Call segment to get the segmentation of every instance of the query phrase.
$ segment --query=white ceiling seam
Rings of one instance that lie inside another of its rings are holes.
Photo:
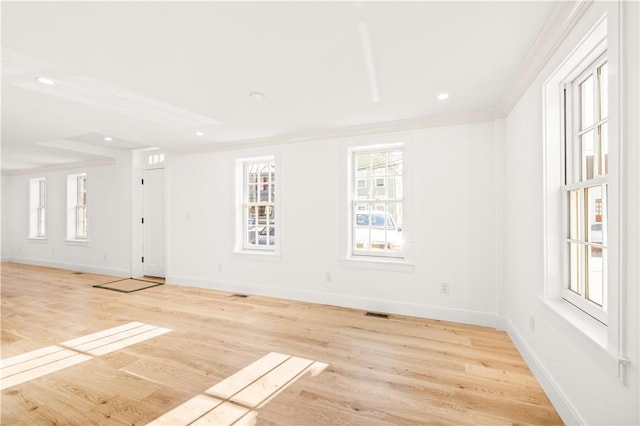
[[[367,23],[363,21],[358,24],[358,27],[361,44],[363,50],[365,65],[369,82],[371,93],[372,102],[376,103],[380,102],[379,91],[376,75],[375,66],[369,33],[368,27]]]

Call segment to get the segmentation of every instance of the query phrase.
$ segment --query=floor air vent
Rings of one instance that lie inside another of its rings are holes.
[[[388,314],[379,313],[373,312],[366,312],[365,315],[366,316],[378,318],[387,319],[389,318]]]
[[[249,296],[245,294],[232,294],[231,297],[240,298],[246,298]]]

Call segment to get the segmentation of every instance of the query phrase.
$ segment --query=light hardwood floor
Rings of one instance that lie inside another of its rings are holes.
[[[163,285],[128,294],[95,288],[91,285],[114,281],[113,277],[8,263],[2,264],[1,300],[2,306],[2,359],[8,358],[135,321],[173,330],[156,337],[3,390],[0,421],[3,425],[146,424],[273,351],[330,364],[320,375],[302,377],[257,412],[257,425],[289,425],[522,424],[562,424],[561,420],[506,334],[490,328],[393,315],[386,319],[364,316],[364,311],[254,296],[240,298],[228,293],[182,286]]]

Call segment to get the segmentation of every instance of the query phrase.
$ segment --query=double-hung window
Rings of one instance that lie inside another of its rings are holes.
[[[268,157],[243,161],[243,219],[242,223],[243,229],[243,248],[255,250],[276,250],[278,229],[276,218],[276,169],[274,157]]]
[[[67,175],[67,240],[86,240],[88,236],[87,227],[87,178],[85,173],[81,174]]]
[[[403,208],[403,149],[395,144],[394,146],[365,148],[351,151],[352,177],[350,196],[351,208],[350,221],[351,239],[351,255],[358,256],[403,257],[403,240],[402,236]]]
[[[35,178],[29,180],[29,237],[32,238],[39,239],[46,238],[46,178]]]
[[[581,73],[563,84],[565,127],[565,159],[564,206],[566,254],[568,258],[563,298],[603,323],[607,322],[608,197],[609,169],[607,59],[606,51],[594,61],[580,69]]]

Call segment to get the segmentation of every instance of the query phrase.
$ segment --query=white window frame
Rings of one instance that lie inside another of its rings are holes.
[[[46,178],[42,177],[38,178],[33,178],[29,180],[29,238],[34,239],[46,239],[46,215],[47,193],[47,183]]]
[[[622,158],[625,145],[622,128],[625,113],[623,80],[620,74],[624,67],[620,30],[624,4],[612,3],[592,27],[584,31],[584,36],[544,83],[542,96],[543,116],[543,189],[544,293],[541,298],[542,306],[558,319],[570,325],[568,329],[581,335],[601,349],[605,359],[615,361],[618,379],[625,383],[628,363],[624,333],[625,323],[625,284],[621,281],[625,267],[623,260],[624,243],[623,236],[624,217],[622,208],[623,180],[624,174]],[[564,180],[564,128],[562,124],[563,112],[562,83],[575,78],[581,73],[580,64],[591,64],[606,51],[609,66],[608,85],[608,139],[609,143],[608,198],[608,238],[607,303],[608,311],[606,325],[566,301],[562,294],[567,281],[566,221],[563,214],[563,205],[565,201]]]
[[[88,241],[88,235],[87,202],[84,201],[87,199],[87,177],[86,173],[67,175],[67,240],[72,241]],[[81,179],[85,179],[85,191],[82,191]]]
[[[236,168],[237,197],[239,201],[239,207],[237,217],[238,226],[236,247],[238,252],[273,254],[279,253],[280,239],[280,216],[279,169],[275,156],[271,155],[242,159],[237,161]],[[251,167],[264,164],[268,169],[266,176],[258,176],[254,183],[251,179]],[[251,227],[250,222],[251,210],[256,211],[265,210],[265,223],[256,223]],[[264,244],[259,243],[262,239],[258,233],[263,228],[269,232],[274,231],[273,240],[267,235],[264,239]],[[267,200],[260,200],[260,185],[266,185]],[[251,186],[256,188],[256,198],[251,198]],[[252,232],[255,243],[251,243]],[[273,218],[270,222],[269,217]]]
[[[608,126],[608,115],[600,119],[600,79],[597,71],[607,62],[606,44],[600,44],[599,48],[592,53],[600,52],[599,57],[592,62],[589,54],[562,83],[563,96],[564,138],[564,148],[565,181],[562,189],[564,193],[563,201],[564,235],[567,243],[564,262],[567,269],[565,276],[565,284],[562,290],[562,298],[602,323],[607,324],[608,301],[607,280],[608,265],[607,232],[608,201],[607,196],[609,181],[608,175],[599,174],[602,160],[600,156],[602,152],[601,143],[603,136],[600,131],[603,125]],[[600,243],[591,242],[588,220],[589,213],[585,208],[589,201],[585,199],[588,189],[601,187],[603,208],[602,233],[604,240]],[[589,271],[589,250],[600,250],[602,267],[602,293],[602,306],[589,300],[590,279],[594,277]],[[579,88],[589,77],[593,78],[593,123],[582,130],[580,123],[582,102]],[[582,154],[581,136],[592,132],[595,133],[593,162],[594,174],[590,179],[585,175],[586,169],[585,158]],[[570,235],[569,225],[571,213],[569,198],[572,193],[577,195],[577,220],[575,232],[579,235]],[[577,271],[571,271],[571,263],[570,247],[576,248],[577,262]],[[572,272],[578,272],[576,279],[577,290],[570,290]]]
[[[405,245],[401,241],[398,248],[383,247],[382,249],[369,247],[357,247],[357,230],[356,220],[359,204],[371,204],[367,211],[371,212],[373,204],[384,204],[385,220],[388,213],[387,204],[400,204],[401,223],[394,223],[395,227],[394,233],[398,235],[403,226],[405,202],[404,196],[406,192],[404,144],[395,143],[382,145],[353,147],[349,149],[349,171],[348,176],[349,220],[347,229],[349,233],[348,244],[348,256],[353,259],[389,259],[406,260]],[[357,189],[366,189],[373,192],[376,188],[385,188],[386,185],[379,186],[377,180],[384,177],[374,175],[370,176],[371,181],[367,183],[365,178],[358,176],[355,156],[398,151],[402,153],[403,172],[400,178],[401,195],[392,198],[378,199],[371,197],[367,199],[357,199]],[[385,241],[389,242],[388,231],[385,227]],[[402,241],[404,237],[400,233],[398,237]],[[365,185],[361,184],[365,180]]]

